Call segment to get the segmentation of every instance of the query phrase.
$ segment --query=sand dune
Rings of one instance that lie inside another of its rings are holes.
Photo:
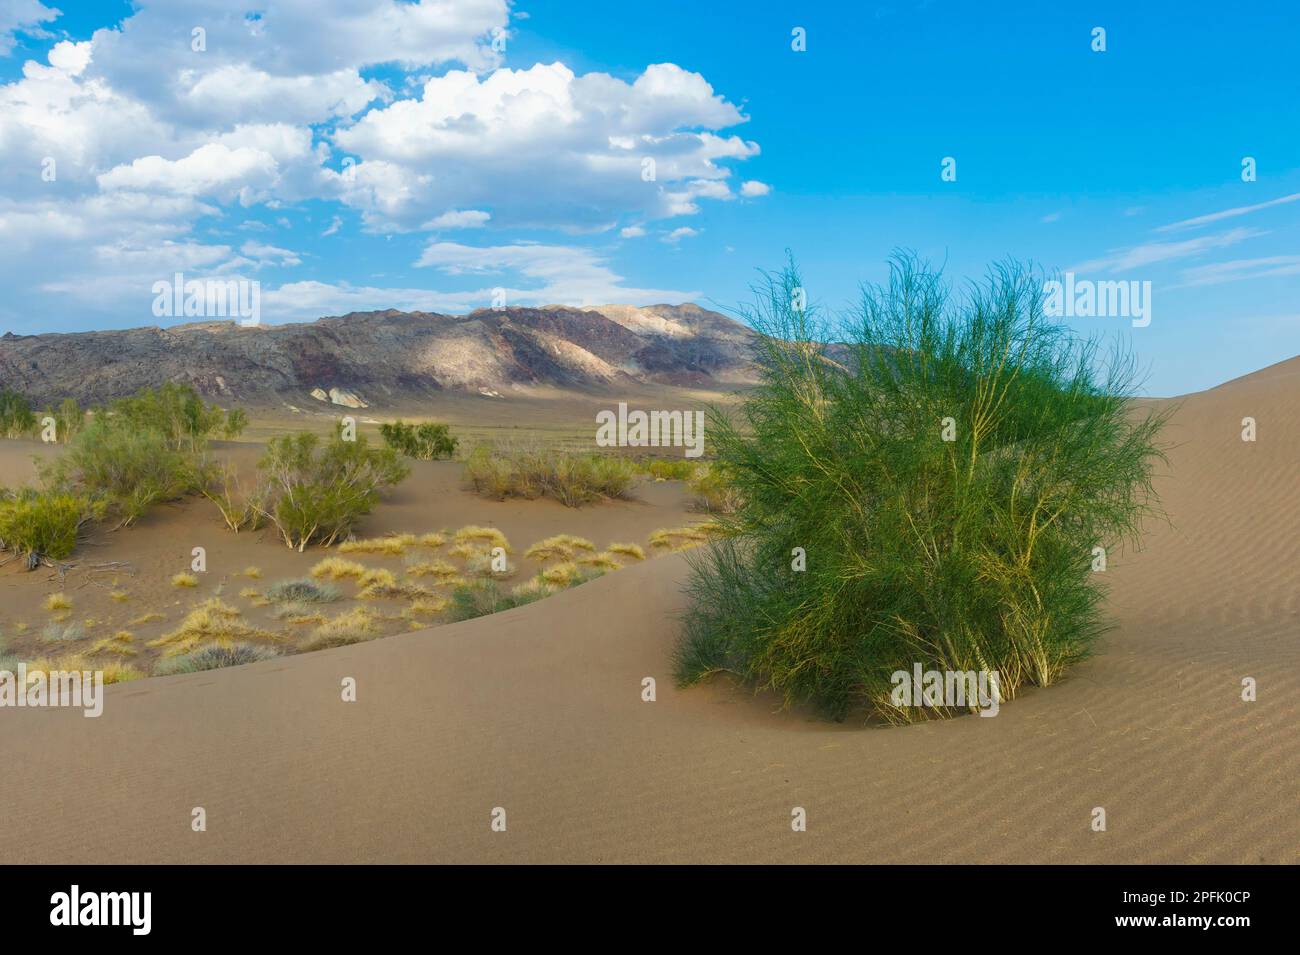
[[[1181,400],[1168,437],[1177,444],[1157,485],[1171,522],[1150,527],[1141,552],[1112,555],[1108,572],[1115,629],[1066,682],[1006,704],[999,715],[896,728],[829,724],[728,685],[674,690],[670,660],[686,565],[681,555],[647,562],[519,610],[361,645],[225,670],[110,686],[103,717],[91,720],[72,710],[0,712],[1,793],[11,861],[230,862],[1114,862],[1300,862],[1300,818],[1294,798],[1300,763],[1300,358]],[[1090,831],[1090,813],[1099,805],[1107,810],[1108,831]],[[358,702],[340,701],[340,679],[357,679]],[[1259,701],[1241,702],[1241,679],[1258,680]],[[507,832],[489,830],[492,808],[506,808]],[[657,702],[639,699],[645,676],[658,679]],[[794,806],[807,809],[808,831],[790,831]],[[190,831],[191,809],[207,810],[208,831]],[[1256,443],[1239,437],[1245,415],[1259,422]]]

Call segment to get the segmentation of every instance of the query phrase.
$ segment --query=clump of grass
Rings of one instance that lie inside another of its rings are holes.
[[[277,605],[273,613],[276,619],[282,620],[292,625],[322,624],[327,620],[318,610],[318,605],[302,602],[294,601]]]
[[[129,595],[127,592],[119,590],[110,591],[110,598],[114,601],[120,603],[125,602],[129,599]]]
[[[434,596],[415,600],[405,611],[405,615],[415,617],[434,616],[445,611],[450,604],[450,599]]]
[[[133,646],[134,636],[129,631],[121,630],[110,637],[105,637],[97,641],[86,651],[88,655],[103,654],[110,654],[118,656],[132,656],[137,653]]]
[[[420,536],[417,541],[417,546],[430,549],[436,549],[446,545],[447,539],[444,534],[436,532],[430,532]]]
[[[212,645],[191,652],[160,660],[154,671],[154,675],[170,675],[203,671],[247,664],[275,658],[281,654],[266,646],[240,642],[226,646]]]
[[[659,529],[651,533],[649,539],[652,549],[668,552],[675,552],[694,548],[708,541],[710,536],[709,529],[704,525],[697,525],[666,529]]]
[[[676,480],[691,480],[695,475],[697,470],[700,466],[698,462],[681,458],[654,458],[640,458],[636,463],[638,470],[657,481]]]
[[[72,603],[69,597],[63,592],[50,594],[45,598],[44,605],[45,609],[52,612],[61,611],[66,611],[72,609]]]
[[[767,277],[749,321],[760,333],[762,383],[746,399],[736,420],[716,411],[711,417],[710,439],[740,502],[735,515],[720,519],[727,533],[692,556],[691,600],[677,657],[677,676],[685,683],[722,669],[795,700],[810,700],[838,718],[856,709],[896,723],[954,714],[952,707],[912,707],[893,693],[899,671],[996,672],[1000,700],[1013,699],[1024,686],[1050,686],[1086,653],[1105,627],[1097,578],[1089,571],[1093,548],[1136,539],[1142,519],[1157,512],[1150,475],[1162,455],[1156,440],[1168,412],[1134,407],[1134,362],[1119,350],[1109,357],[1044,315],[1042,278],[1013,266],[1000,267],[957,299],[939,276],[901,257],[883,287],[864,289],[862,306],[832,327],[795,306],[802,282],[794,267]],[[794,548],[802,548],[804,567],[792,566]],[[830,342],[837,342],[838,361],[825,359]]]
[[[480,580],[457,587],[452,591],[448,618],[453,621],[461,621],[495,613],[531,603],[553,592],[536,587],[518,587],[510,591],[503,589],[497,582],[490,580]]]
[[[268,588],[266,595],[271,602],[326,603],[341,599],[341,593],[337,588],[305,578],[280,581]]]
[[[262,571],[259,567],[253,566],[248,566],[243,570],[243,575],[251,579],[260,579],[262,576]]]
[[[453,542],[458,545],[473,544],[484,550],[489,550],[494,547],[500,547],[507,553],[513,553],[505,534],[496,528],[473,525],[468,525],[456,531],[453,537]]]
[[[85,638],[86,634],[82,626],[75,622],[65,625],[59,622],[50,622],[41,630],[40,639],[44,642],[72,642]]]
[[[216,598],[210,598],[191,610],[176,629],[149,643],[150,647],[162,647],[164,656],[176,656],[191,652],[205,644],[216,644],[225,648],[234,643],[251,641],[272,642],[280,639],[277,635],[251,626],[241,621],[242,612]]]
[[[460,572],[456,566],[444,560],[414,562],[405,566],[405,573],[409,576],[418,578],[427,576],[432,577],[441,584],[458,576]]]
[[[415,546],[417,539],[415,535],[407,533],[391,535],[379,538],[346,541],[339,545],[337,549],[340,553],[359,553],[394,556],[403,556],[410,547]]]
[[[310,573],[311,577],[323,577],[333,580],[337,580],[349,578],[359,578],[367,572],[367,568],[358,562],[336,557],[329,557],[320,561],[311,568]]]
[[[313,633],[311,638],[299,648],[305,652],[348,645],[372,639],[380,634],[376,616],[365,607],[355,607],[320,625]]]
[[[611,554],[630,557],[636,560],[641,561],[645,559],[645,552],[638,544],[632,543],[620,543],[616,542],[608,545],[607,550]]]
[[[524,554],[527,559],[543,562],[554,560],[571,561],[578,551],[595,552],[595,545],[586,539],[567,534],[560,534],[543,540],[531,546]]]
[[[434,597],[433,592],[426,588],[408,581],[394,581],[390,576],[386,579],[373,581],[364,588],[357,596],[361,599],[399,599],[414,600]]]
[[[194,588],[198,586],[198,578],[194,574],[186,573],[178,573],[171,578],[171,586],[175,588]]]
[[[534,447],[494,448],[479,446],[472,451],[465,462],[463,477],[470,487],[481,495],[501,500],[511,496],[532,499],[545,496],[553,498],[571,508],[605,499],[629,497],[636,480],[636,465],[628,459],[612,455],[572,454],[551,449]]]
[[[164,619],[164,615],[157,612],[148,612],[130,621],[128,625],[136,627],[141,626]]]
[[[733,482],[728,478],[724,469],[714,462],[700,467],[689,481],[689,486],[694,496],[695,509],[717,514],[727,515],[734,514],[741,505],[740,492]]]
[[[507,579],[514,576],[517,572],[517,567],[502,555],[494,555],[487,553],[478,553],[470,555],[467,559],[465,571],[469,576],[478,577],[487,577],[497,579]]]
[[[262,597],[262,593],[258,589],[251,587],[244,587],[239,592],[239,596],[242,598],[252,600]]]
[[[576,563],[582,566],[604,571],[620,570],[623,565],[615,559],[609,551],[577,558]]]

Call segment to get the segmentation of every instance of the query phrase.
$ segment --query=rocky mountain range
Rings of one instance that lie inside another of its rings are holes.
[[[169,381],[188,382],[211,400],[252,405],[322,403],[358,407],[397,406],[448,392],[501,396],[535,387],[612,392],[624,386],[663,384],[729,390],[756,380],[752,352],[755,332],[718,313],[686,304],[676,305],[480,309],[464,316],[390,310],[352,313],[301,324],[242,326],[235,322],[203,322],[176,326],[22,336],[7,334],[0,338],[0,383],[41,405],[71,396],[88,405]]]

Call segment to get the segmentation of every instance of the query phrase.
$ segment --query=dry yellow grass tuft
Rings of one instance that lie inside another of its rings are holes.
[[[615,559],[610,552],[603,552],[601,553],[578,558],[576,562],[580,565],[606,571],[621,569],[623,565]]]
[[[194,588],[198,586],[198,579],[195,575],[188,573],[178,573],[171,578],[171,585],[175,588]]]
[[[447,541],[445,534],[434,532],[423,534],[417,541],[418,546],[431,549],[436,549],[445,545]]]
[[[372,639],[380,634],[376,615],[365,607],[355,607],[341,614],[321,625],[313,632],[311,639],[302,645],[303,652],[347,645]]]
[[[640,546],[634,543],[620,543],[616,542],[608,545],[607,551],[612,554],[630,557],[639,560],[645,560],[645,552]]]
[[[257,589],[252,587],[247,587],[239,590],[239,596],[242,598],[252,600],[262,596],[261,592]]]
[[[120,656],[133,656],[137,652],[132,646],[135,637],[128,631],[120,630],[113,636],[100,639],[87,650],[87,654],[105,653]]]
[[[413,602],[405,613],[411,617],[433,616],[443,612],[449,605],[450,601],[446,598],[434,596],[419,599]]]
[[[394,556],[403,556],[408,548],[416,544],[417,540],[415,534],[403,533],[377,538],[345,541],[336,548],[341,553],[361,553]]]
[[[419,577],[432,576],[437,582],[442,583],[459,575],[458,569],[452,564],[443,560],[434,560],[410,564],[405,569],[406,574],[412,577]]]
[[[718,524],[711,522],[705,522],[697,525],[668,529],[658,529],[649,536],[651,548],[672,552],[689,549],[704,543],[719,530]]]
[[[142,626],[146,624],[164,619],[164,615],[156,612],[148,612],[130,621],[128,625],[133,626]]]
[[[591,541],[568,534],[561,534],[546,539],[531,546],[525,553],[526,558],[543,562],[555,559],[566,561],[571,561],[577,551],[595,552],[595,546]]]
[[[66,611],[71,609],[72,605],[70,598],[65,594],[61,592],[57,592],[47,596],[44,602],[44,606],[47,611]]]
[[[185,617],[177,629],[150,642],[149,646],[163,648],[163,656],[167,657],[189,652],[205,644],[212,643],[226,647],[238,641],[259,641],[272,642],[283,639],[277,635],[248,625],[239,620],[242,612],[216,598],[211,598],[197,606]]]
[[[567,587],[580,572],[576,564],[569,562],[565,562],[554,565],[543,570],[540,575],[541,579],[545,582],[560,587]]]
[[[507,554],[513,552],[506,537],[499,529],[474,525],[468,525],[455,532],[453,540],[457,545],[476,543],[483,549],[489,549],[493,547],[502,547]]]
[[[124,591],[116,590],[110,592],[110,597],[113,601],[121,603],[127,601],[129,598],[129,594]]]
[[[262,575],[261,569],[255,566],[248,566],[243,570],[243,575],[251,579],[260,579]]]
[[[357,562],[337,557],[328,557],[319,562],[311,568],[310,573],[312,577],[325,577],[331,580],[337,580],[351,577],[360,578],[367,573],[367,569],[364,565]]]

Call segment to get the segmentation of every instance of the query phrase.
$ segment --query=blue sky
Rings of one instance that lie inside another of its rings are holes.
[[[1098,280],[1151,282],[1151,325],[1135,329],[1125,317],[1069,320],[1082,332],[1123,336],[1149,370],[1148,391],[1166,395],[1208,387],[1300,352],[1300,14],[1292,4],[1062,3],[718,4],[659,2],[649,6],[491,0],[446,0],[429,12],[395,0],[264,0],[253,18],[218,0],[120,4],[0,0],[0,157],[19,174],[0,187],[0,235],[5,287],[0,326],[20,334],[153,324],[151,284],[174,273],[254,278],[263,286],[263,321],[301,320],[358,309],[393,307],[461,312],[491,304],[496,288],[513,304],[682,301],[727,307],[745,300],[756,268],[778,266],[790,248],[814,300],[835,309],[852,302],[859,282],[881,279],[891,250],[910,247],[962,280],[1009,256]],[[940,180],[943,157],[956,159],[956,181]],[[1106,29],[1106,52],[1091,50],[1093,27]],[[1255,158],[1256,181],[1242,182],[1242,158]],[[807,50],[791,50],[793,28],[806,30]],[[205,50],[192,50],[193,27],[205,28]],[[59,172],[52,182],[39,175],[49,157]],[[646,157],[656,160],[654,181],[642,177]]]

